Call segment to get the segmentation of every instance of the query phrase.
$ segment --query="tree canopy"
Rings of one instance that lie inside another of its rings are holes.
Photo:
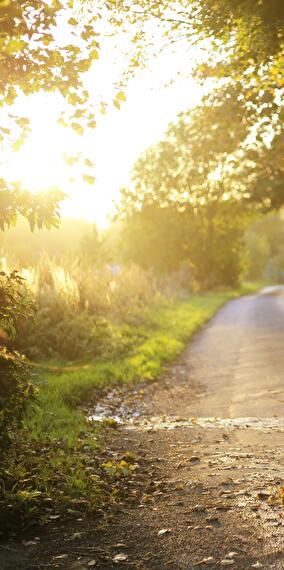
[[[220,105],[220,113],[226,113],[229,99],[241,107],[243,125],[249,138],[244,152],[243,141],[240,142],[238,158],[242,160],[242,174],[239,179],[249,179],[251,184],[250,193],[252,200],[262,204],[263,208],[279,207],[283,202],[283,174],[282,167],[283,143],[283,107],[282,100],[284,61],[284,8],[281,0],[194,0],[166,1],[144,0],[140,2],[119,2],[119,8],[124,7],[124,19],[126,14],[132,25],[137,27],[138,55],[134,62],[134,67],[150,53],[160,50],[163,45],[173,45],[179,41],[188,46],[198,46],[204,50],[204,56],[195,64],[194,75],[200,82],[213,81],[214,87],[204,105],[212,104],[213,99]],[[158,28],[162,34],[158,47],[155,41]],[[250,132],[245,128],[250,124]],[[190,57],[191,52],[184,55]],[[123,19],[121,11],[121,24]],[[146,44],[150,50],[145,49]]]
[[[244,193],[243,189],[234,173],[235,154],[240,145],[245,143],[250,126],[242,112],[242,102],[237,99],[226,99],[226,108],[215,101],[180,114],[177,122],[170,125],[164,140],[146,151],[136,163],[133,173],[133,188],[123,189],[118,214],[125,221],[123,239],[126,256],[144,267],[153,267],[161,271],[166,271],[178,268],[183,264],[188,264],[198,283],[205,288],[221,284],[236,285],[240,274],[242,265],[242,241],[243,229],[250,199],[249,189]]]

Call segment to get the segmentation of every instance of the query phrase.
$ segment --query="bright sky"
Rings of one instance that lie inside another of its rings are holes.
[[[107,114],[99,117],[97,128],[81,137],[58,125],[56,121],[58,109],[62,107],[62,101],[55,95],[37,95],[19,102],[20,108],[32,118],[32,132],[25,146],[10,159],[5,168],[14,177],[15,172],[29,190],[40,191],[52,186],[58,186],[70,196],[62,205],[62,216],[81,218],[97,223],[99,227],[104,227],[113,208],[113,201],[118,199],[120,187],[129,182],[133,164],[141,152],[150,145],[160,140],[170,121],[174,120],[179,111],[195,106],[199,102],[202,94],[201,88],[195,84],[191,77],[186,77],[197,55],[196,48],[185,52],[185,46],[181,44],[176,47],[174,52],[166,51],[154,60],[147,70],[140,71],[130,82],[126,90],[127,99],[119,112],[115,107],[111,107]],[[113,96],[114,63],[110,52],[103,54],[88,80],[95,80],[105,98]],[[78,167],[69,168],[62,154],[73,155],[79,152],[85,153],[96,165],[95,172],[88,172],[96,177],[96,183],[92,186],[84,182],[78,172]],[[182,78],[165,87],[170,80],[176,77],[177,70],[184,74]]]

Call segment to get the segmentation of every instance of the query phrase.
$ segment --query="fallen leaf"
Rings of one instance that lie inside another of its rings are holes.
[[[212,523],[215,524],[219,523],[219,518],[216,516],[209,516],[205,518],[206,522],[208,522],[212,524]]]
[[[76,532],[70,537],[70,541],[71,539],[72,541],[78,539],[82,537],[83,533],[81,532]]]
[[[270,497],[270,493],[269,492],[261,491],[256,494],[256,498],[258,498],[260,500],[266,500]]]
[[[211,555],[210,557],[205,558],[199,562],[195,563],[194,566],[197,566],[205,564],[212,564],[214,563],[214,559]]]
[[[124,553],[118,553],[120,554],[116,554],[113,558],[113,561],[117,563],[122,562],[128,560],[128,555]]]
[[[161,529],[158,533],[158,537],[159,537],[163,536],[172,532],[172,529]]]
[[[195,505],[194,507],[193,505],[192,512],[205,512],[206,510],[206,508],[204,506],[200,505]]]

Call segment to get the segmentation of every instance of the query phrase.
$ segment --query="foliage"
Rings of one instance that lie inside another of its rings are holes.
[[[21,115],[24,98],[39,93],[56,93],[58,103],[63,100],[63,110],[58,116],[58,122],[63,128],[68,127],[81,137],[87,131],[96,127],[95,113],[100,109],[104,114],[108,103],[102,101],[94,108],[93,91],[84,77],[99,57],[100,48],[101,20],[105,22],[104,32],[111,31],[113,25],[110,21],[112,5],[102,0],[96,3],[70,0],[40,1],[20,0],[0,0],[0,30],[1,34],[0,47],[0,106],[5,112],[1,113],[0,139],[11,152],[17,152],[25,142],[31,131],[29,117]],[[34,196],[22,186],[14,172],[12,178],[7,175],[0,179],[0,229],[2,230],[14,224],[19,214],[28,219],[32,230],[36,228],[57,226],[59,221],[58,203],[64,198],[64,194],[56,188]],[[65,157],[68,164],[80,161],[83,168],[82,177],[88,184],[93,184],[95,180],[92,171],[94,164],[92,160],[80,153],[75,157]],[[114,85],[113,103],[118,109],[125,98],[120,86]],[[22,101],[18,110],[14,103],[18,100]]]
[[[234,170],[237,169],[237,178],[238,184],[243,193],[250,197],[251,202],[265,209],[278,208],[283,204],[283,111],[282,92],[283,84],[284,16],[283,3],[279,0],[266,1],[260,0],[174,0],[157,2],[153,0],[143,0],[139,2],[130,2],[126,0],[116,6],[115,16],[122,27],[130,24],[136,31],[136,51],[132,63],[134,69],[141,65],[164,47],[174,46],[177,42],[181,42],[185,51],[194,46],[198,55],[194,71],[195,78],[210,88],[209,95],[204,98],[205,109],[211,105],[218,106],[224,125],[227,119],[226,132],[230,132],[230,120],[235,117],[228,111],[228,107],[238,106],[241,111],[240,133],[243,128],[244,139],[240,140],[236,149]],[[202,143],[198,146],[202,150]]]
[[[27,191],[22,190],[18,184],[8,184],[2,179],[0,179],[0,229],[3,231],[8,228],[15,225],[17,220],[18,216],[22,216],[28,220],[31,230],[37,228],[57,226],[59,222],[59,212],[58,208],[59,202],[63,199],[64,194],[57,190],[51,190],[45,193],[35,195]]]
[[[84,235],[81,241],[80,248],[80,253],[81,257],[85,260],[87,264],[91,264],[95,266],[101,265],[109,261],[108,256],[109,255],[105,247],[104,248],[104,243],[99,233],[95,224],[93,224],[88,233]]]
[[[99,47],[96,34],[96,20],[100,17],[103,3],[94,11],[89,3],[73,8],[73,2],[66,1],[49,3],[40,1],[32,2],[28,0],[17,2],[10,0],[5,0],[0,3],[1,21],[1,104],[12,104],[21,91],[26,95],[37,92],[42,89],[49,92],[57,90],[63,95],[71,106],[75,105],[82,110],[80,114],[74,110],[70,118],[76,131],[82,128],[82,122],[87,123],[93,120],[94,116],[84,108],[88,100],[88,94],[82,80],[82,74],[89,70],[93,60],[97,59],[99,54]],[[26,129],[29,121],[25,118],[16,118],[16,123],[20,129]],[[65,29],[64,40],[59,37],[59,30],[63,25]]]
[[[15,432],[22,424],[24,412],[30,399],[36,393],[33,386],[29,379],[30,375],[30,371],[27,365],[19,354],[15,352],[11,353],[4,348],[0,349],[0,392],[1,396],[0,401],[0,455],[2,463],[3,461],[3,451],[7,449],[8,445],[15,436]],[[0,470],[0,476],[2,475]]]
[[[7,348],[1,346],[7,344],[9,338],[15,337],[21,320],[26,318],[30,313],[31,308],[29,299],[24,285],[22,276],[15,270],[8,272],[2,270],[0,273],[0,432],[0,450],[1,462],[3,453],[7,448],[10,442],[14,439],[23,419],[23,415],[29,399],[34,395],[34,389],[29,379],[30,373],[29,369],[22,356],[18,353],[14,351],[8,351]]]
[[[121,250],[125,260],[130,261],[149,271],[154,268],[159,273],[163,275],[168,274],[178,268],[186,257],[184,252],[185,230],[183,222],[184,216],[174,208],[166,207],[160,208],[158,204],[149,205],[147,204],[136,212],[132,212],[122,227],[121,238]],[[127,199],[125,190],[123,196]],[[153,192],[153,199],[156,197]]]
[[[281,214],[273,213],[264,216],[260,216],[252,221],[246,230],[245,239],[248,252],[248,277],[254,279],[263,279],[271,282],[281,282],[284,278],[284,250],[283,246],[284,234],[284,222]]]
[[[0,325],[13,337],[16,333],[18,325],[20,319],[25,318],[29,316],[31,307],[30,304],[30,299],[28,298],[23,278],[17,270],[6,271],[2,270],[0,273]]]
[[[122,189],[118,215],[124,222],[124,230],[122,242],[126,257],[145,267],[152,267],[164,271],[175,268],[184,263],[188,264],[199,287],[205,288],[226,285],[235,286],[238,282],[242,269],[243,229],[247,214],[248,195],[244,197],[237,184],[233,184],[230,174],[233,167],[233,155],[239,145],[246,137],[246,126],[242,119],[242,103],[228,99],[225,114],[219,105],[205,105],[180,115],[177,123],[170,125],[164,140],[146,151],[135,165],[133,175],[134,189]]]

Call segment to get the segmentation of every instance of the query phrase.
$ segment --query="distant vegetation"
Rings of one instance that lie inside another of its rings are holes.
[[[247,273],[248,278],[253,279],[260,279],[270,282],[284,282],[284,222],[283,213],[280,212],[258,217],[249,224],[245,234],[245,239],[248,258]]]

